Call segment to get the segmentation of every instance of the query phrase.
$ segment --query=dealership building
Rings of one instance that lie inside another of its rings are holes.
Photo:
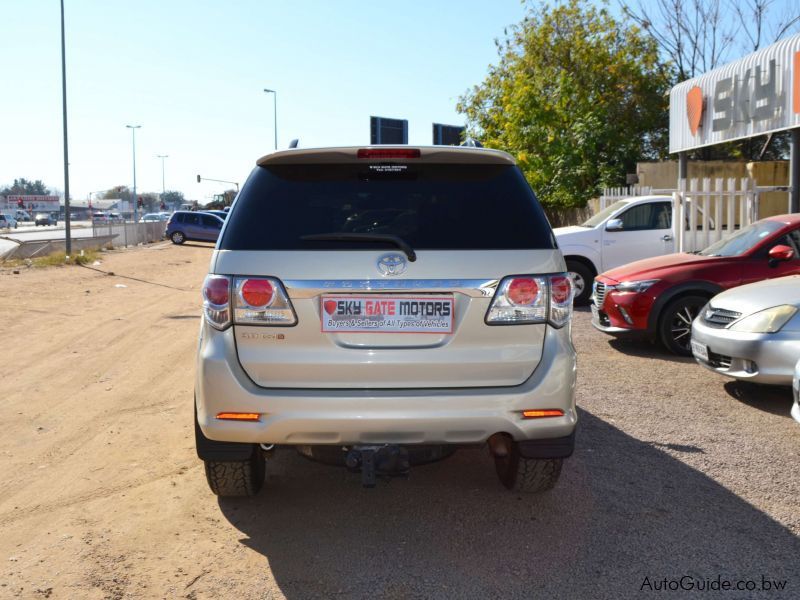
[[[788,206],[792,212],[800,212],[800,33],[728,64],[676,85],[670,92],[670,154],[678,154],[678,180],[687,180],[688,152],[707,146],[749,138],[768,136],[785,131],[790,131],[789,200]]]

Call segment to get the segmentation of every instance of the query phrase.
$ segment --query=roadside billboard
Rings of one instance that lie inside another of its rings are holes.
[[[60,198],[57,196],[43,195],[10,195],[0,198],[0,205],[4,209],[16,209],[18,208],[31,211],[56,212],[60,212]]]
[[[800,127],[800,33],[728,64],[676,85],[670,92],[670,125],[669,152],[676,153],[702,147]]]

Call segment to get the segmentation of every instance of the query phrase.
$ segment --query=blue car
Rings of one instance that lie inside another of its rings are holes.
[[[182,244],[187,240],[216,242],[224,223],[222,219],[212,214],[188,211],[176,211],[170,218],[167,224],[166,235],[174,244]]]

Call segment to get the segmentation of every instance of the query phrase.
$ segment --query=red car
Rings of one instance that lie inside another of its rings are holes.
[[[614,336],[642,338],[661,341],[666,348],[679,355],[690,355],[690,335],[692,321],[711,297],[728,288],[765,279],[800,273],[800,213],[765,218],[696,253],[679,253],[637,261],[605,272],[595,278],[591,304],[593,325],[599,330]]]

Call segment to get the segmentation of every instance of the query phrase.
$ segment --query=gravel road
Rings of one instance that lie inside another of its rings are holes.
[[[199,318],[199,288],[210,257],[209,246],[164,244],[104,254],[99,271],[76,267],[0,271],[1,346],[0,402],[0,598],[572,598],[681,597],[800,598],[800,469],[800,426],[789,418],[790,391],[735,384],[646,344],[617,343],[591,329],[587,311],[576,313],[573,335],[579,354],[580,431],[576,453],[565,465],[559,486],[547,495],[528,497],[509,493],[498,485],[487,453],[477,450],[461,451],[445,461],[415,469],[408,480],[394,480],[370,491],[360,488],[358,475],[308,461],[287,450],[269,462],[267,488],[255,499],[220,501],[209,492],[192,444],[193,361]],[[684,575],[705,586],[718,580],[753,581],[758,589],[738,592],[654,591]],[[763,581],[786,580],[786,590],[761,592]]]

